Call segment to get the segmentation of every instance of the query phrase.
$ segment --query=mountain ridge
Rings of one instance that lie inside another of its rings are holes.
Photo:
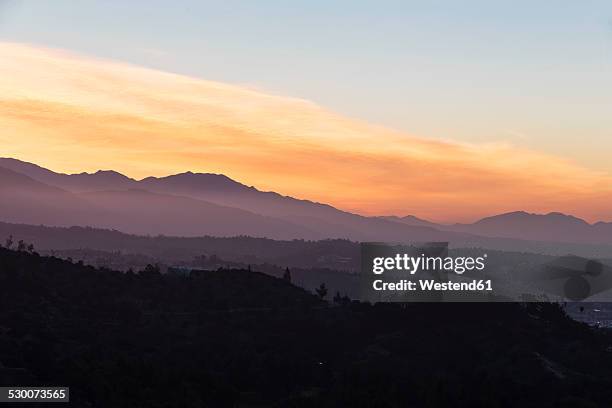
[[[55,209],[70,208],[74,203],[84,199],[88,203],[81,206],[86,215],[89,206],[98,210],[94,215],[73,220],[65,213],[55,217],[52,209],[44,210],[49,214],[42,223],[48,225],[67,226],[74,225],[115,228],[128,232],[142,234],[166,234],[178,236],[218,235],[222,236],[243,234],[281,239],[303,239],[346,238],[360,241],[375,240],[403,241],[408,240],[440,240],[461,234],[442,232],[426,227],[411,227],[341,211],[331,206],[282,196],[272,192],[261,192],[255,188],[246,186],[223,175],[189,172],[163,178],[146,178],[138,182],[111,170],[71,175],[56,173],[36,165],[11,159],[0,159],[0,166],[9,165],[34,181],[47,180],[53,186],[65,189],[64,202],[54,203]],[[30,224],[40,222],[36,209],[31,207],[30,216],[17,210],[24,204],[0,197],[0,206],[3,198],[13,210],[13,216],[3,221]],[[150,192],[146,199],[138,198],[138,191]]]
[[[327,204],[287,196],[271,191],[260,191],[256,187],[243,184],[223,174],[185,172],[162,177],[146,177],[138,181],[113,170],[99,170],[93,173],[64,174],[51,171],[35,164],[9,158],[0,158],[0,167],[28,177],[32,180],[62,190],[66,194],[73,194],[78,198],[96,196],[89,193],[115,192],[118,200],[122,194],[128,199],[133,199],[134,190],[166,195],[167,202],[195,204],[185,198],[199,201],[201,207],[214,212],[212,205],[249,212],[254,216],[265,216],[272,223],[279,226],[283,225],[293,233],[275,235],[271,238],[303,238],[313,239],[328,238],[344,238],[361,241],[376,240],[396,241],[419,240],[449,240],[460,237],[465,238],[464,234],[487,237],[521,239],[539,241],[589,243],[612,243],[612,222],[597,221],[592,224],[578,217],[558,212],[539,214],[520,210],[484,217],[472,223],[440,224],[419,218],[413,215],[367,217],[341,210]],[[182,230],[169,228],[162,233],[180,234]],[[139,229],[127,232],[147,233],[142,224]],[[210,232],[205,230],[199,232],[190,230],[190,234],[201,235]],[[113,211],[119,211],[118,206],[112,206],[106,200],[106,207],[115,207]],[[28,219],[8,219],[14,221],[28,223]],[[227,226],[238,221],[227,219]],[[112,223],[97,226],[112,227]],[[149,233],[161,233],[153,230]],[[144,200],[141,205],[148,205]],[[165,213],[161,207],[159,211]]]

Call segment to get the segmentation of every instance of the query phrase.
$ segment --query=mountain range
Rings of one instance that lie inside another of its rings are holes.
[[[448,233],[431,228],[415,227],[377,218],[365,217],[339,210],[327,205],[257,190],[218,174],[196,174],[189,172],[161,178],[149,177],[142,180],[132,179],[113,171],[99,171],[95,173],[67,174],[56,173],[33,164],[11,159],[0,159],[0,209],[3,221],[15,223],[67,226],[75,225],[114,229],[134,234],[149,235],[198,236],[206,235],[219,236],[247,235],[280,239],[307,239],[346,238],[359,241],[442,240],[448,238]]]
[[[612,222],[598,222],[591,224],[577,217],[556,212],[552,212],[545,214],[535,214],[522,211],[516,211],[483,218],[473,223],[437,224],[410,215],[405,217],[387,216],[381,218],[413,226],[425,226],[447,231],[467,233],[485,237],[490,237],[520,239],[537,241],[589,243],[612,243]]]
[[[100,171],[93,173],[67,174],[57,173],[34,164],[10,158],[0,158],[0,221],[29,224],[41,224],[53,226],[88,226],[113,229],[135,234],[185,236],[229,236],[244,235],[283,239],[310,239],[345,238],[357,241],[472,241],[481,237],[494,237],[529,240],[586,243],[612,243],[612,223],[600,222],[593,224],[572,216],[559,213],[534,214],[518,211],[485,218],[470,224],[438,224],[412,216],[400,217],[393,216],[367,217],[340,210],[329,205],[258,190],[254,187],[244,185],[221,174],[199,173],[188,172],[164,177],[150,177],[140,180],[133,179],[114,171]]]

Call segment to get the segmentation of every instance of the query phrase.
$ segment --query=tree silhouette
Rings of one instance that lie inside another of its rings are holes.
[[[346,294],[343,296],[342,297],[339,291],[337,291],[333,298],[333,302],[339,305],[347,305],[351,303],[351,299]]]
[[[5,247],[10,250],[14,242],[13,237],[11,234],[6,240],[5,243]]]
[[[321,283],[321,285],[315,290],[320,299],[324,299],[327,296],[328,290],[325,284],[326,283]]]
[[[139,272],[140,275],[144,277],[157,277],[161,276],[161,271],[159,265],[155,264],[155,265],[148,264],[145,268],[145,269]]]
[[[286,267],[286,268],[283,275],[283,279],[288,282],[291,282],[291,275],[290,271],[288,267]]]

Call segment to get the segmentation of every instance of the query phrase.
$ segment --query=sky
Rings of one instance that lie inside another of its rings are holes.
[[[0,1],[0,153],[72,173],[109,167],[136,177],[190,170],[222,173],[264,189],[325,202],[364,214],[412,214],[440,221],[466,221],[505,210],[562,211],[592,219],[612,220],[609,204],[612,175],[612,75],[612,3],[608,1],[508,1],[294,2],[266,1],[250,2],[160,1]]]

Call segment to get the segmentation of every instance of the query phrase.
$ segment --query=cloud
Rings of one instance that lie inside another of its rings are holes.
[[[13,141],[7,146],[3,143],[2,154],[36,162],[56,170],[72,172],[112,168],[136,177],[167,174],[186,170],[222,173],[259,188],[324,202],[366,214],[414,214],[435,219],[469,219],[498,212],[519,209],[534,211],[564,211],[593,219],[610,217],[611,175],[583,168],[567,160],[539,152],[496,144],[470,145],[420,138],[338,115],[308,101],[269,94],[245,87],[187,77],[104,60],[83,57],[62,51],[12,43],[0,43],[0,122],[3,138]]]

